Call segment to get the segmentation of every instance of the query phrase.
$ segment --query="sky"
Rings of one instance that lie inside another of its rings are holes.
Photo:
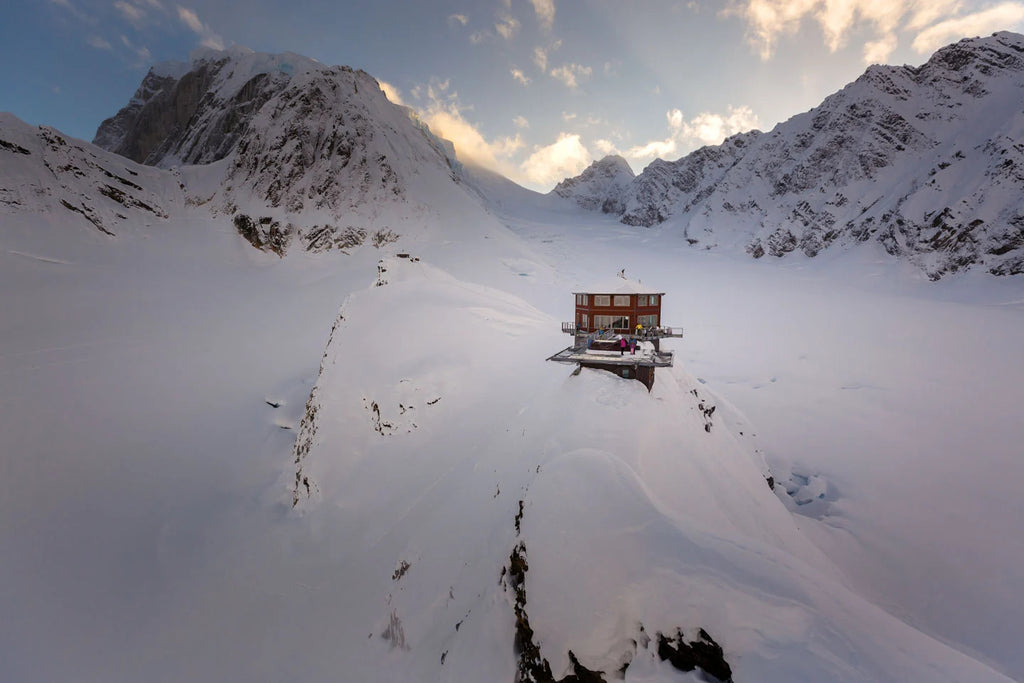
[[[151,64],[168,60],[185,61],[198,46],[223,48],[236,43],[261,52],[296,52],[326,63],[360,67],[379,80],[391,99],[411,107],[439,134],[453,141],[461,159],[491,168],[529,188],[544,192],[608,154],[622,154],[637,173],[657,157],[672,161],[704,145],[718,143],[731,134],[754,129],[765,130],[812,107],[859,76],[870,63],[921,65],[937,48],[965,37],[1024,29],[1024,0],[596,0],[447,0],[430,2],[299,0],[254,0],[244,3],[209,0],[7,0],[0,25],[0,53],[6,68],[0,83],[0,107],[33,124],[50,125],[70,135],[91,141],[99,124],[127,103]]]

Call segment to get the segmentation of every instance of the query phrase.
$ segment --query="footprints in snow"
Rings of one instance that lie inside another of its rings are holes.
[[[697,399],[697,409],[702,415],[705,421],[704,428],[707,433],[711,433],[713,422],[712,418],[717,406],[708,404],[705,399],[701,398],[697,389],[693,389],[690,393]]]

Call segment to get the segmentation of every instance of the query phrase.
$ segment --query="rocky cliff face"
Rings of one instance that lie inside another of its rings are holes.
[[[675,162],[655,161],[622,190],[608,192],[603,198],[588,197],[580,204],[619,215],[624,224],[643,226],[661,224],[680,229],[694,246],[743,248],[754,257],[781,256],[798,250],[811,257],[829,246],[876,240],[891,254],[911,259],[933,279],[975,265],[997,274],[1024,273],[1024,85],[1024,36],[1001,32],[988,38],[966,40],[942,49],[920,68],[873,66],[855,82],[825,100],[819,107],[786,121],[768,133],[753,132],[735,136],[716,147],[705,147]]]
[[[194,54],[189,65],[169,63],[152,68],[131,102],[115,116],[103,122],[94,140],[97,145],[146,164],[164,167],[224,163],[218,181],[193,200],[229,217],[245,238],[260,248],[282,253],[296,236],[310,249],[344,248],[355,234],[390,234],[387,228],[375,231],[371,224],[383,206],[421,201],[409,186],[428,177],[447,184],[460,180],[451,144],[438,139],[407,110],[388,101],[376,81],[366,73],[346,67],[328,67],[295,54],[270,55],[235,47],[225,51],[204,51]]]
[[[223,51],[204,50],[194,53],[190,64],[168,62],[154,66],[148,73],[130,103],[100,125],[93,142],[100,147],[147,165],[203,164],[216,161],[226,157],[263,103],[287,86],[297,69],[303,71],[320,67],[315,61],[294,54],[268,55],[255,53],[240,46]]]

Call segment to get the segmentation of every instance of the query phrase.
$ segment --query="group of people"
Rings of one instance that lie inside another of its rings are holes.
[[[646,337],[648,332],[641,324],[637,324],[635,331],[635,335],[630,336],[627,343],[627,339],[625,336],[621,336],[619,341],[620,355],[624,355],[627,345],[631,354],[635,355],[636,348],[639,344],[640,340]]]
[[[643,325],[638,323],[634,330],[634,334],[630,335],[619,335],[618,344],[620,356],[624,354],[627,347],[634,356],[639,345],[640,341],[649,337],[654,330],[645,328]],[[613,330],[598,330],[587,335],[587,349],[591,348],[593,342],[599,340],[606,335],[610,335]]]

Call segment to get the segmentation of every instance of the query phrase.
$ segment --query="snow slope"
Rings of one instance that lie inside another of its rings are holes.
[[[967,39],[939,50],[921,67],[871,66],[862,76],[809,111],[777,125],[769,133],[743,133],[674,161],[656,160],[628,184],[597,184],[584,175],[563,183],[553,192],[586,207],[618,215],[624,224],[644,226],[666,223],[698,247],[745,251],[755,258],[801,252],[811,257],[833,245],[847,246],[867,241],[880,243],[888,253],[909,259],[933,279],[974,266],[999,275],[1024,272],[1024,220],[1021,134],[1024,129],[1024,36],[1003,31],[987,38]]]
[[[1019,277],[997,279],[975,272],[932,283],[877,246],[772,262],[690,249],[669,223],[643,231],[449,162],[446,148],[348,70],[325,67],[294,78],[266,101],[240,146],[214,164],[152,169],[4,115],[0,120],[0,605],[0,660],[10,680],[530,680],[548,668],[554,680],[587,671],[630,681],[699,680],[661,660],[658,636],[713,637],[736,680],[1024,680],[1017,634],[1024,632],[1024,552],[1019,533],[1024,366],[1014,360],[1024,331],[1024,291]],[[580,372],[543,360],[570,342],[558,329],[572,311],[571,291],[622,270],[665,291],[665,323],[686,327],[672,370],[659,369],[653,391],[600,370]],[[250,216],[268,238],[274,223],[307,229],[348,215],[368,238],[328,251],[293,240],[279,254],[255,249],[239,232],[237,215]],[[327,140],[341,114],[368,164],[384,155],[397,195],[381,174],[365,188],[337,169],[331,148],[278,145],[296,125],[305,141]],[[260,175],[245,159],[279,162],[287,177],[277,201],[268,192],[279,171]],[[337,206],[317,206],[316,178],[335,178]],[[157,76],[181,79],[182,68],[166,67]],[[328,112],[302,109],[321,96]]]

